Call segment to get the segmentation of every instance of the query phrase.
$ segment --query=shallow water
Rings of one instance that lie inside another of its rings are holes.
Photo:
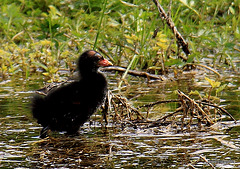
[[[11,79],[0,82],[0,167],[5,168],[32,168],[36,167],[55,168],[120,168],[191,168],[191,166],[198,168],[211,168],[210,164],[217,168],[240,168],[240,120],[235,125],[229,118],[224,115],[223,122],[219,123],[208,129],[199,131],[195,130],[188,132],[180,132],[172,127],[166,126],[149,128],[145,127],[120,126],[116,124],[110,123],[106,126],[103,125],[100,114],[93,115],[91,118],[91,123],[87,122],[80,130],[80,136],[71,137],[67,137],[62,133],[53,133],[51,138],[46,140],[39,140],[38,135],[41,128],[32,117],[29,108],[30,98],[34,90],[43,86],[43,81],[33,77],[27,81],[18,77],[12,77]],[[145,79],[132,77],[127,87],[122,88],[121,94],[126,96],[131,103],[136,106],[141,105],[159,100],[176,99],[177,97],[174,91],[179,89],[188,94],[191,90],[198,90],[201,94],[205,94],[211,86],[204,80],[205,72],[193,72],[186,73],[176,78],[172,77],[172,81],[161,82],[153,81],[147,83]],[[238,74],[223,77],[223,79],[228,85],[227,89],[217,95],[222,106],[230,112],[237,120],[240,119],[240,80]],[[174,103],[160,106],[151,110],[149,115],[149,119],[154,119],[160,117],[166,113],[174,111],[176,104]],[[111,90],[116,88],[119,76],[108,74]],[[211,73],[208,77],[216,78]],[[143,112],[144,117],[147,114]]]

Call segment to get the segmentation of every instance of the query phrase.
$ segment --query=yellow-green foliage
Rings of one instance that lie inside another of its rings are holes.
[[[152,1],[146,0],[123,1],[107,0],[82,0],[84,1],[68,0],[47,1],[39,0],[32,1],[12,0],[2,0],[0,6],[0,77],[6,77],[20,72],[24,74],[26,78],[32,73],[39,71],[50,79],[58,80],[58,70],[62,68],[71,70],[74,69],[73,63],[83,50],[96,48],[97,51],[100,48],[106,51],[111,58],[111,61],[120,66],[127,66],[131,61],[134,55],[136,59],[132,62],[131,68],[146,69],[149,67],[176,66],[183,66],[185,63],[177,57],[177,46],[174,35],[165,23],[163,24],[156,7]],[[171,7],[171,16],[177,28],[189,43],[191,53],[188,62],[190,62],[194,59],[199,62],[205,57],[212,56],[212,64],[226,66],[235,69],[234,59],[239,57],[240,45],[238,40],[240,36],[239,29],[240,18],[239,11],[240,2],[236,0],[232,1],[228,0],[223,2],[214,0],[210,2],[190,1],[173,1]],[[169,1],[165,0],[159,1],[167,12]],[[153,39],[154,30],[159,29],[157,36]]]

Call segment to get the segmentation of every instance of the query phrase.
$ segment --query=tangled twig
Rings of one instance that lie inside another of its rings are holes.
[[[108,99],[108,104],[114,109],[114,113],[113,117],[115,122],[122,124],[127,123],[133,126],[144,124],[151,124],[147,127],[154,127],[167,124],[170,122],[166,120],[172,117],[176,120],[172,120],[170,124],[172,123],[179,124],[179,122],[175,121],[180,118],[181,130],[186,125],[190,130],[190,126],[194,124],[194,119],[196,119],[198,127],[201,128],[203,124],[209,126],[213,125],[214,121],[209,110],[205,106],[209,106],[216,110],[220,116],[224,113],[229,116],[232,120],[236,121],[231,114],[224,109],[214,104],[208,102],[202,101],[196,101],[188,96],[184,93],[178,89],[177,93],[180,99],[156,101],[152,103],[139,106],[135,108],[130,104],[126,98],[117,94],[113,94],[110,90],[109,95],[110,99]],[[180,105],[175,111],[160,118],[154,121],[150,121],[145,118],[141,115],[140,108],[147,108],[149,112],[151,107],[160,104],[169,103],[173,103],[171,102],[176,102],[180,104]]]

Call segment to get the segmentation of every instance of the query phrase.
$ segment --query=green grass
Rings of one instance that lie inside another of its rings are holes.
[[[149,68],[161,69],[163,59],[166,67],[178,67],[187,64],[176,57],[177,49],[175,38],[168,26],[161,21],[156,7],[152,1],[146,0],[117,1],[113,0],[85,0],[81,1],[73,0],[69,1],[51,0],[47,1],[41,0],[30,1],[24,0],[2,0],[0,6],[0,78],[6,78],[20,72],[26,79],[33,73],[41,71],[50,81],[57,81],[59,78],[58,69],[65,69],[74,70],[74,64],[73,63],[82,51],[88,49],[102,49],[108,53],[112,62],[116,65],[128,67],[129,62],[132,69],[146,70]],[[240,3],[238,0],[212,1],[201,2],[197,1],[173,1],[171,8],[171,16],[176,26],[180,32],[188,42],[191,53],[187,62],[196,61],[217,68],[222,67],[234,70],[236,69],[235,60],[239,58],[240,44],[240,32],[239,28],[240,22]],[[164,0],[159,1],[166,11],[168,11],[169,1]],[[152,40],[152,34],[157,27],[160,30],[156,38]],[[203,62],[205,58],[212,61],[207,63]]]

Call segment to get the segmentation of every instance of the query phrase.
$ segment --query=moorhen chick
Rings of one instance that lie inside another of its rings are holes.
[[[81,54],[78,60],[78,65],[79,79],[69,84],[60,86],[60,87],[50,90],[48,94],[44,97],[39,95],[35,95],[32,100],[32,109],[33,117],[37,119],[37,122],[43,126],[43,128],[40,133],[40,138],[44,138],[48,136],[47,133],[49,129],[52,131],[66,131],[68,135],[74,135],[78,133],[80,126],[84,124],[103,102],[106,95],[107,89],[107,81],[102,73],[98,72],[98,68],[112,65],[109,61],[105,59],[97,52],[93,50],[88,50]]]

